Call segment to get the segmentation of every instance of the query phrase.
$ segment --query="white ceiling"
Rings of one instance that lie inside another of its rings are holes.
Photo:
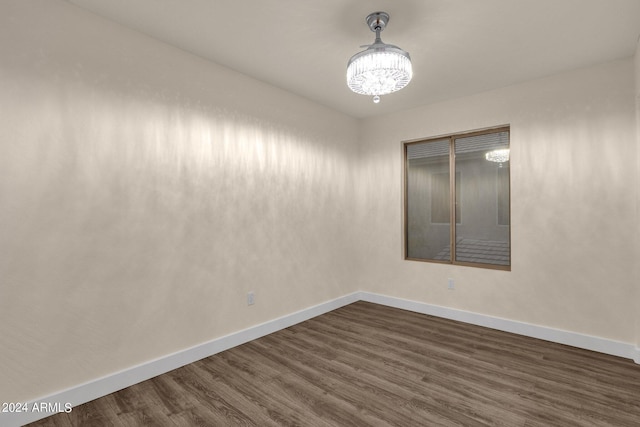
[[[67,0],[73,3],[136,30],[207,59],[355,117],[368,117],[480,92],[603,62],[632,56],[640,33],[640,0],[293,0]],[[347,60],[360,49],[360,45],[372,43],[374,36],[364,22],[366,15],[377,10],[386,11],[392,17],[382,36],[384,41],[398,46],[410,53],[414,68],[414,79],[404,90],[383,97],[380,104],[373,104],[371,98],[352,93],[344,83]]]

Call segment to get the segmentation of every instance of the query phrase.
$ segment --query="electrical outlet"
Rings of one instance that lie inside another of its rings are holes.
[[[455,290],[455,286],[454,279],[450,278],[448,280],[448,289],[451,290]]]
[[[253,305],[255,302],[255,296],[253,291],[250,291],[247,295],[247,305]]]

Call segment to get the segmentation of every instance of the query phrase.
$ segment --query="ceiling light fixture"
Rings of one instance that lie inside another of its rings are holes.
[[[380,102],[380,96],[397,91],[405,87],[410,81],[412,77],[412,66],[409,53],[396,46],[383,43],[379,35],[389,22],[389,15],[384,12],[374,12],[367,16],[366,21],[369,27],[376,35],[374,43],[370,45],[360,46],[368,48],[352,56],[348,63],[347,70],[347,83],[350,89],[359,94],[373,96],[374,103]]]
[[[504,163],[509,161],[510,150],[508,149],[499,149],[486,153],[485,156],[486,160],[493,162],[499,163],[501,166],[503,162]]]

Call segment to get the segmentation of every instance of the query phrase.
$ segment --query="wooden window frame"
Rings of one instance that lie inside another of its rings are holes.
[[[509,172],[509,203],[508,207],[509,225],[504,225],[509,227],[509,265],[502,265],[456,261],[456,212],[456,158],[454,140],[464,138],[493,133],[509,132],[509,138],[511,134],[510,124],[501,126],[424,138],[402,142],[403,158],[403,165],[402,169],[403,177],[403,243],[404,259],[410,261],[418,261],[432,263],[464,266],[481,268],[494,270],[511,271],[512,258],[511,243],[511,176]],[[439,141],[449,139],[449,156],[450,198],[450,235],[450,260],[440,260],[409,257],[408,218],[408,155],[407,150],[410,145]]]

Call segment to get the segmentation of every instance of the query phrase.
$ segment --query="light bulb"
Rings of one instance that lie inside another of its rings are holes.
[[[380,96],[376,95],[373,97],[373,101],[376,105],[377,104],[380,102]]]

